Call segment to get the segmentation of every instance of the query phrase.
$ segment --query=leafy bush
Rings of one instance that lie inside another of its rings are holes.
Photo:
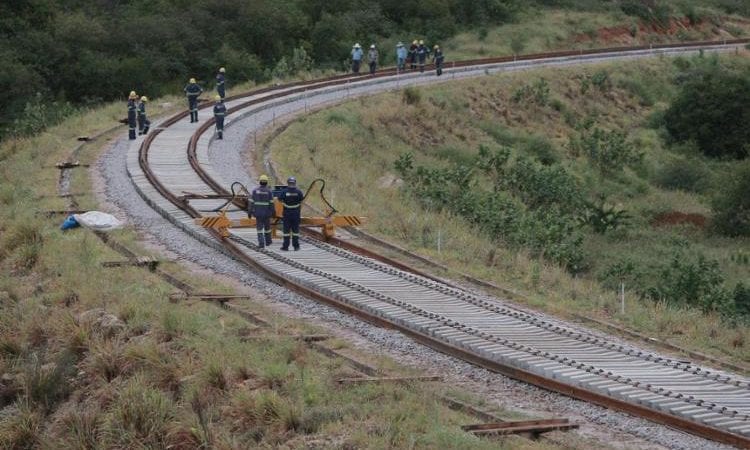
[[[604,69],[595,72],[591,77],[591,84],[596,88],[603,92],[608,90],[612,87],[612,83],[609,78],[609,72]]]
[[[692,192],[702,192],[706,190],[710,181],[711,172],[701,160],[680,158],[672,160],[659,169],[655,176],[655,183],[662,188],[673,190],[682,190]]]
[[[481,146],[477,157],[465,164],[454,163],[444,168],[414,167],[412,154],[402,154],[394,163],[395,169],[406,182],[405,187],[427,208],[450,211],[476,225],[491,237],[514,246],[526,248],[536,255],[543,256],[564,266],[573,273],[584,270],[583,238],[577,218],[583,203],[577,182],[563,167],[556,164],[544,166],[526,157],[511,160],[509,150],[503,146],[494,150]]]
[[[718,231],[729,236],[750,236],[750,163],[744,163],[736,169],[732,175],[724,181],[722,191],[713,197],[712,206],[714,214],[713,222]]]
[[[741,73],[731,73],[717,64],[710,62],[683,76],[685,80],[677,97],[665,113],[666,129],[675,142],[695,141],[703,153],[710,157],[740,159],[748,156],[750,138],[750,129],[747,125],[750,121],[750,111],[747,107],[750,102],[750,71],[746,70]]]
[[[624,210],[618,209],[613,205],[607,206],[603,198],[599,203],[589,202],[585,203],[586,207],[584,213],[580,219],[583,223],[591,226],[593,230],[597,233],[603,234],[609,230],[615,230],[626,225],[631,216]]]
[[[627,140],[627,136],[623,133],[615,130],[607,131],[595,126],[590,121],[578,127],[578,135],[570,138],[570,150],[575,155],[583,154],[603,173],[607,173],[622,170],[625,165],[636,163],[642,159],[643,155],[637,151],[634,145]]]
[[[644,290],[645,295],[657,301],[663,301],[676,305],[698,307],[705,311],[716,311],[724,308],[730,301],[729,293],[722,288],[724,280],[719,264],[716,260],[709,260],[704,255],[690,256],[681,251],[675,253],[667,263],[655,270],[656,278],[652,285]]]
[[[512,193],[522,200],[525,204],[534,209],[554,205],[568,213],[579,210],[582,205],[582,195],[576,179],[571,175],[560,165],[541,166],[526,158],[519,158],[515,163],[509,166],[505,178],[501,180],[505,189]]]
[[[518,103],[525,102],[534,103],[541,106],[545,106],[549,103],[550,97],[550,88],[548,82],[543,78],[540,79],[531,84],[527,84],[516,90],[511,98],[514,102]]]
[[[41,93],[37,93],[26,102],[23,110],[13,122],[12,133],[18,136],[26,136],[35,134],[49,127],[57,124],[67,117],[73,114],[76,110],[69,102],[48,101]]]
[[[521,150],[536,157],[538,161],[545,165],[551,165],[558,162],[560,158],[552,142],[543,135],[532,135],[522,140],[521,145]]]

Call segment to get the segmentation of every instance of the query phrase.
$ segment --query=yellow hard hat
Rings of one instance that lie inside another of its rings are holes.
[[[137,98],[137,95],[135,91],[131,91],[129,95],[130,100],[131,99],[133,99]]]
[[[194,78],[190,78],[189,81],[189,83],[196,83],[196,79]]]
[[[268,182],[269,180],[268,176],[264,174],[260,176],[259,179],[260,182]]]
[[[424,41],[423,40],[419,40],[419,44],[422,45],[424,44]]]
[[[143,102],[148,102],[148,100],[147,96],[142,96],[140,100]]]
[[[216,95],[215,98],[216,101],[220,101],[221,100],[221,96],[220,95]]]
[[[225,73],[225,71],[226,71],[224,67],[221,67],[219,70],[220,73]]]
[[[417,45],[418,43],[417,39],[416,41],[415,39],[413,42],[413,45]]]
[[[439,45],[434,45],[434,49],[439,49],[440,48]]]

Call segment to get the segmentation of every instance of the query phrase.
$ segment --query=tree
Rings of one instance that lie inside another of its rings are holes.
[[[724,189],[714,197],[712,204],[712,208],[714,212],[714,225],[721,233],[730,236],[750,236],[750,164],[746,162],[739,166],[724,184]]]
[[[693,76],[683,85],[679,94],[665,114],[665,125],[672,139],[678,142],[694,141],[705,155],[712,157],[741,159],[748,156],[750,137],[750,107],[750,71],[746,70],[741,73],[728,72],[716,63]]]

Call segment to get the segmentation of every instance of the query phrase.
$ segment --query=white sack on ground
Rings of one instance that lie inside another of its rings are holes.
[[[81,214],[75,214],[74,217],[79,224],[90,229],[101,231],[107,231],[122,228],[123,224],[122,222],[112,215],[98,211],[91,211]]]

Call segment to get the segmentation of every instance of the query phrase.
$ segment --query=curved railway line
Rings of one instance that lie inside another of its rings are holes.
[[[750,384],[746,378],[712,371],[687,362],[662,357],[569,328],[415,271],[341,241],[326,243],[310,236],[303,237],[303,251],[281,253],[276,246],[259,250],[254,229],[230,229],[230,236],[224,239],[215,231],[194,225],[194,220],[225,202],[219,199],[179,199],[184,192],[199,194],[225,194],[229,182],[212,166],[209,151],[213,121],[206,110],[197,127],[189,123],[187,111],[159,123],[151,135],[130,145],[126,169],[140,195],[159,213],[197,239],[236,258],[277,283],[379,325],[394,328],[428,346],[489,369],[570,396],[626,412],[720,442],[750,449]],[[252,117],[255,131],[283,116],[306,111],[311,102],[315,107],[349,98],[408,86],[540,66],[561,65],[707,50],[727,51],[749,41],[745,40],[553,53],[470,61],[448,64],[440,80],[431,73],[419,74],[384,70],[371,77],[345,75],[257,90],[227,99],[228,114],[226,128]],[[230,218],[238,219],[244,212],[231,212]]]

